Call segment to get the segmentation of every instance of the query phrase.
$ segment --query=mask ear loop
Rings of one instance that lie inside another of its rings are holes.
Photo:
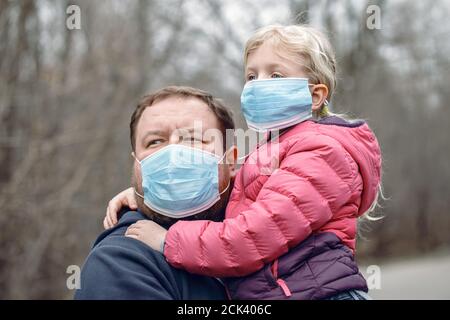
[[[137,192],[136,188],[132,188],[134,189],[134,193],[141,198],[144,199],[144,196]]]
[[[219,196],[225,193],[229,188],[231,184],[231,178],[230,178],[227,185],[225,189],[219,193]]]
[[[141,166],[141,161],[137,159],[137,158],[134,152],[132,152],[131,155]]]
[[[226,192],[230,186],[231,184],[231,177],[228,181],[228,183],[225,189],[220,192],[219,191],[219,196]],[[218,164],[220,164],[230,150],[231,148],[227,150],[226,150],[221,158],[219,159]]]
[[[138,157],[136,157],[134,152],[132,152],[131,155],[139,165],[141,165],[141,161],[136,158]],[[133,186],[134,192],[135,194],[141,198],[144,199],[144,196],[137,192],[136,188],[134,187]]]

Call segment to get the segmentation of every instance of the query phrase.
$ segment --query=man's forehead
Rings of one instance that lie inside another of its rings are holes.
[[[201,127],[203,131],[210,128],[220,128],[220,124],[215,115],[210,109],[206,103],[196,98],[178,98],[174,97],[159,101],[145,109],[138,124],[138,130],[141,131],[158,130],[163,131],[173,130],[183,128]]]

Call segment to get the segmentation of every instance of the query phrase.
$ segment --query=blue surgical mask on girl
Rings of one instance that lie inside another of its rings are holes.
[[[141,167],[143,196],[136,192],[136,194],[144,199],[144,204],[152,210],[162,215],[173,218],[182,218],[197,214],[209,208],[220,200],[220,195],[228,189],[229,185],[221,192],[219,192],[219,180],[218,165],[226,155],[219,157],[211,153],[195,148],[185,146],[178,144],[170,144],[140,161],[135,158]]]
[[[250,128],[258,131],[275,130],[279,130],[299,123],[312,118],[312,99],[307,78],[277,78],[275,79],[254,80],[247,83],[244,87],[241,97],[241,107],[248,126]]]

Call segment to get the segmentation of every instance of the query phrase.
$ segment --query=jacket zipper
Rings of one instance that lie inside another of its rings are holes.
[[[276,259],[273,263],[271,267],[271,271],[273,276],[285,295],[285,296],[289,297],[292,295],[290,290],[284,280],[280,278],[278,278],[278,259]]]

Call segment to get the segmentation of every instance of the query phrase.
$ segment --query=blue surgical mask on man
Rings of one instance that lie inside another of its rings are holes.
[[[312,118],[312,99],[307,78],[277,78],[273,79],[254,80],[247,83],[244,87],[241,97],[241,107],[248,126],[250,128],[259,131],[274,130],[278,130],[286,128]]]
[[[178,144],[170,144],[140,161],[136,159],[141,167],[143,195],[137,194],[144,199],[144,204],[152,210],[162,215],[173,218],[182,218],[197,214],[211,207],[220,200],[220,196],[228,189],[229,185],[221,192],[219,192],[219,176],[218,165],[226,155],[219,157],[213,154],[197,148],[193,148]]]

